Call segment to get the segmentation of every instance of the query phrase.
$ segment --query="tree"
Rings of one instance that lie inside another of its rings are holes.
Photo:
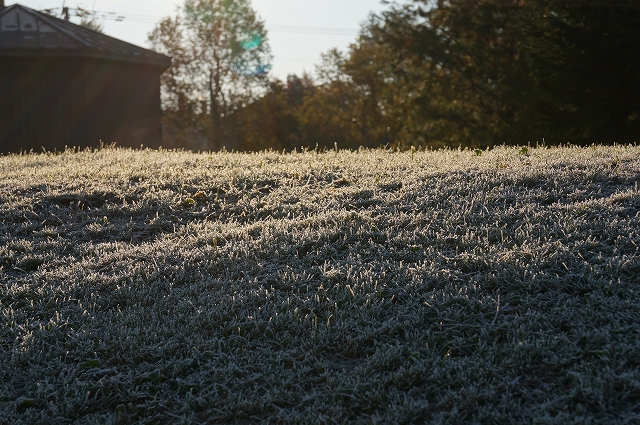
[[[285,85],[282,81],[275,80],[270,83],[268,90],[264,95],[247,106],[236,111],[230,116],[231,126],[234,130],[234,137],[238,142],[234,147],[239,150],[248,151],[256,151],[268,149],[291,150],[300,146],[300,134],[298,121],[295,115],[295,106],[291,101],[293,96],[300,95],[304,98],[305,93],[294,93],[290,92],[291,85]],[[289,81],[300,80],[295,76],[290,76]]]
[[[254,101],[267,91],[269,82],[267,77],[271,56],[264,25],[250,5],[250,0],[187,0],[181,10],[181,16],[163,19],[148,37],[153,49],[177,58],[163,79],[165,107],[180,120],[190,117],[191,122],[201,124],[211,143],[210,148],[217,149],[233,143],[232,132],[227,126],[232,114]]]
[[[103,32],[104,26],[101,22],[99,22],[95,15],[95,12],[93,12],[78,6],[75,10],[75,16],[81,19],[80,20],[79,25],[99,32]]]
[[[565,130],[574,141],[637,142],[640,138],[640,59],[640,6],[637,2],[621,0],[614,2],[603,0],[591,0],[586,7],[576,2],[553,2],[562,4],[548,16],[555,21],[560,37],[561,60],[555,67],[555,77],[545,81],[547,90],[552,91],[570,107],[563,111],[563,122],[555,123],[559,126],[565,124]]]
[[[409,4],[398,5],[384,14],[384,23],[375,30],[379,42],[390,46],[409,63],[407,77],[415,87],[424,87],[416,100],[420,107],[420,121],[432,123],[430,138],[468,145],[488,145],[502,143],[523,143],[544,138],[556,143],[624,142],[637,140],[640,135],[640,99],[637,95],[640,89],[640,76],[637,52],[640,47],[640,9],[631,2],[599,0],[584,2],[564,0],[475,0],[417,0]]]
[[[55,11],[59,8],[53,8],[41,9],[40,11],[46,14],[62,18],[66,20],[71,20],[71,16],[79,18],[78,25],[99,32],[103,32],[104,26],[97,18],[93,12],[78,6],[75,8],[63,7],[60,15]]]
[[[302,126],[307,144],[316,144],[321,147],[333,147],[335,141],[341,147],[351,148],[411,144],[406,133],[407,124],[412,122],[409,115],[412,88],[406,86],[397,76],[397,56],[388,46],[377,42],[371,29],[380,23],[373,15],[368,22],[364,25],[358,38],[349,48],[346,54],[334,49],[322,55],[322,62],[317,68],[319,84],[298,110],[298,116]]]
[[[377,42],[375,35],[375,29],[380,23],[379,19],[372,15],[364,25],[356,42],[350,45],[348,56],[344,63],[344,72],[349,78],[355,92],[354,112],[355,124],[360,134],[360,145],[366,147],[373,147],[390,144],[394,146],[404,145],[411,142],[405,138],[406,127],[411,124],[410,113],[411,103],[414,87],[408,87],[404,85],[399,72],[402,60],[386,45]]]
[[[332,148],[336,142],[342,148],[352,147],[359,147],[360,141],[355,126],[355,119],[354,109],[357,95],[348,75],[344,73],[345,58],[344,54],[336,49],[333,49],[322,55],[322,63],[317,66],[318,84],[312,95],[306,97],[297,109],[296,114],[301,126],[304,140],[306,145],[312,147],[316,146]]]
[[[163,19],[149,36],[153,49],[172,57],[172,63],[169,69],[161,75],[161,79],[163,114],[163,146],[168,147],[190,147],[188,141],[189,137],[202,131],[204,123],[202,117],[207,112],[207,106],[202,104],[202,98],[198,84],[200,70],[198,68],[194,50],[190,47],[185,28],[181,17]]]

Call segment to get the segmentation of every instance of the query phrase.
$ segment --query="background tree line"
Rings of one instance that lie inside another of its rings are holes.
[[[335,143],[346,148],[389,146],[452,146],[485,147],[499,144],[556,143],[624,143],[640,141],[640,7],[632,0],[420,0],[396,2],[380,16],[371,16],[346,52],[332,50],[324,54],[314,77],[290,75],[285,82],[271,77],[268,72],[271,59],[264,23],[257,17],[248,0],[187,0],[179,16],[163,20],[148,37],[156,50],[174,57],[173,65],[163,76],[165,147],[249,150],[333,147]]]

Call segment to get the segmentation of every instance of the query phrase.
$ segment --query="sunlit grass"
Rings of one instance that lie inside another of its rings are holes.
[[[619,146],[579,148],[502,148],[486,151],[381,151],[236,154],[116,150],[0,157],[0,422],[5,423],[338,423],[632,423],[640,421],[640,233],[640,147]]]

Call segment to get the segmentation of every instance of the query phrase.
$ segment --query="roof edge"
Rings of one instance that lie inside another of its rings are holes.
[[[166,56],[159,58],[147,58],[122,54],[107,53],[86,49],[41,49],[35,50],[13,49],[0,49],[0,58],[82,58],[99,59],[109,61],[125,62],[129,63],[152,66],[165,70],[171,66],[172,59]]]
[[[9,11],[17,8],[36,17],[79,43],[84,47],[73,49],[66,49],[58,48],[54,49],[36,48],[25,49],[21,48],[0,48],[0,57],[85,57],[147,64],[167,68],[171,65],[172,58],[163,54],[116,38],[88,28],[51,16],[16,3],[10,6],[0,7],[0,16]],[[99,42],[94,39],[93,43],[82,38],[83,32],[90,41],[93,36],[104,40]],[[101,48],[98,44],[105,44],[105,41],[111,44],[111,50],[107,47]],[[73,26],[71,31],[64,26]],[[4,4],[4,0],[0,0],[0,5]]]

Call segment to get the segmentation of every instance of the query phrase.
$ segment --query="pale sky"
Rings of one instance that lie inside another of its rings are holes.
[[[265,22],[268,33],[269,41],[274,57],[272,74],[282,79],[291,73],[301,74],[304,70],[313,74],[316,66],[320,61],[320,54],[334,47],[344,50],[356,39],[361,22],[365,21],[370,12],[379,12],[389,7],[382,4],[380,0],[252,0],[253,7]],[[64,1],[69,8],[78,6],[100,12],[113,12],[109,19],[102,20],[106,34],[140,46],[147,47],[147,35],[162,17],[175,16],[177,7],[182,4],[184,0],[22,0],[16,1],[6,0],[6,6],[16,3],[35,9],[61,7]],[[114,20],[119,14],[126,18],[120,22]]]

